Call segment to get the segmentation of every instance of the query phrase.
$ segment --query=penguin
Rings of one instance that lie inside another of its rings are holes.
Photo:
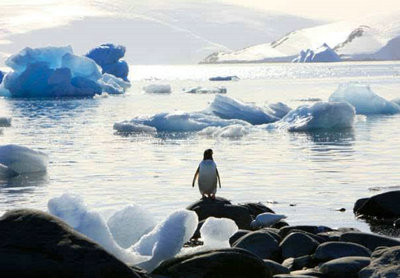
[[[210,148],[204,151],[203,159],[199,165],[195,173],[192,184],[192,187],[194,187],[197,176],[198,179],[199,190],[203,198],[208,197],[215,200],[215,196],[217,189],[217,180],[221,189],[221,183],[220,178],[216,164],[213,159],[212,154],[213,156],[213,152]]]

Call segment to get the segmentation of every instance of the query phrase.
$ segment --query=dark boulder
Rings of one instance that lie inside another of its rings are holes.
[[[274,275],[273,278],[320,278],[317,276],[304,275],[290,274],[277,274],[279,275]]]
[[[378,257],[372,259],[370,265],[361,270],[358,275],[359,278],[383,278],[400,277],[400,245],[395,247],[390,247]]]
[[[178,257],[165,261],[155,269],[152,273],[155,277],[158,275],[177,278],[206,278],[211,277],[226,278],[241,278],[245,277],[264,278],[268,278],[272,277],[272,274],[263,261],[252,253],[236,248],[230,249],[223,249],[207,251]]]
[[[356,214],[357,214],[357,212],[366,202],[367,200],[368,202],[369,198],[360,198],[362,199],[358,199],[354,204],[353,209],[353,213]]]
[[[103,249],[102,247],[76,231],[59,219],[47,213],[41,211],[24,209],[8,211],[0,219],[0,269],[1,277],[117,277],[131,277],[139,278],[140,276],[133,270]]]
[[[272,228],[281,229],[282,227],[291,226],[285,221],[281,220],[273,224],[270,228]]]
[[[289,269],[274,261],[270,260],[263,260],[267,268],[271,271],[272,275],[283,274],[289,274],[290,272],[290,270]]]
[[[304,231],[309,233],[316,234],[324,232],[332,231],[332,229],[328,227],[324,226],[300,225],[296,226],[286,226],[281,228],[279,232],[279,233],[283,238],[287,236],[288,234],[292,232],[292,230],[297,230]]]
[[[361,245],[355,243],[345,242],[327,242],[318,246],[314,254],[314,258],[319,261],[324,262],[339,258],[353,256],[370,257],[371,251],[365,247]]]
[[[237,240],[251,232],[252,231],[239,229],[229,240],[230,245],[232,246]]]
[[[276,239],[267,233],[255,231],[247,234],[234,243],[234,247],[241,248],[249,251],[263,259],[270,259],[275,261],[280,259],[280,252],[279,243],[275,240]]]
[[[355,212],[355,214],[365,217],[372,217],[386,219],[395,219],[400,217],[400,191],[391,191],[387,192],[373,196],[367,200],[363,204],[360,200],[356,202],[356,206],[358,202],[362,204],[359,207]]]
[[[286,267],[291,271],[301,270],[305,268],[312,268],[318,265],[318,262],[312,257],[314,256],[307,255],[305,256],[294,258],[289,258],[283,261],[282,264],[282,265]]]
[[[233,205],[227,200],[223,198],[217,198],[213,200],[209,198],[204,198],[186,208],[189,210],[195,211],[199,218],[199,221],[207,219],[208,217],[227,218],[232,219],[237,224],[240,229],[250,229],[250,224],[253,219],[248,209],[245,207],[237,205]]]
[[[308,277],[310,277],[327,278],[326,276],[316,269],[314,268],[308,268],[306,269],[305,269],[293,271],[290,273],[293,275]]]
[[[274,211],[263,204],[259,202],[257,203],[251,203],[237,204],[240,206],[247,208],[254,219],[257,215],[268,212],[269,213],[275,213]]]
[[[282,241],[282,237],[279,234],[279,230],[278,230],[271,228],[263,228],[256,231],[260,232],[267,233],[270,235],[279,243]]]
[[[400,241],[387,237],[379,235],[373,234],[364,233],[356,232],[351,232],[347,233],[341,234],[340,241],[347,242],[351,242],[359,244],[367,248],[372,251],[374,251],[377,247],[382,246],[392,247],[393,246],[398,246],[400,245]]]
[[[289,234],[280,244],[280,246],[282,253],[282,258],[286,259],[291,257],[295,258],[307,255],[312,255],[320,243],[308,235],[301,233],[295,233],[297,232]]]
[[[335,259],[325,263],[320,266],[319,271],[325,275],[329,278],[340,278],[344,277],[349,278],[358,278],[358,272],[363,268],[369,265],[371,259],[366,257],[344,257],[342,258]]]

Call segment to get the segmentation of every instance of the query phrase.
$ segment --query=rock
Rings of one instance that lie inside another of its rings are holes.
[[[313,257],[309,255],[305,255],[307,256],[304,256],[296,258],[289,258],[283,261],[282,265],[286,267],[291,271],[300,270],[304,268],[310,268],[315,267],[318,263],[319,262],[315,261]]]
[[[382,254],[388,250],[388,248],[391,248],[389,247],[384,247],[380,246],[382,247],[378,247],[375,249],[376,250],[372,252],[371,257],[372,259],[379,258]]]
[[[310,268],[308,269],[299,270],[293,271],[290,273],[293,275],[309,277],[311,276],[314,277],[327,278],[326,276],[316,269],[312,268]]]
[[[269,213],[275,213],[274,211],[266,206],[260,202],[256,203],[251,203],[237,204],[240,206],[247,208],[254,219],[257,215],[268,212]]]
[[[311,237],[305,234],[296,232],[290,234],[280,243],[280,247],[282,252],[282,257],[285,259],[290,257],[295,258],[307,255],[312,255],[320,243]]]
[[[400,228],[400,218],[395,221],[394,222],[394,227],[398,228],[399,230]]]
[[[357,212],[366,202],[367,200],[368,202],[369,198],[360,198],[362,199],[358,199],[355,203],[353,209],[353,213],[356,214]]]
[[[267,268],[271,271],[272,275],[283,274],[289,274],[290,272],[290,270],[289,269],[274,261],[270,260],[263,260]]]
[[[239,239],[252,231],[248,230],[244,230],[240,229],[230,238],[229,242],[231,246]]]
[[[201,199],[200,201],[196,202],[188,207],[186,208],[189,210],[195,211],[199,218],[199,221],[204,220],[212,216],[218,218],[228,218],[233,220],[238,225],[239,229],[250,229],[250,224],[252,220],[253,220],[249,211],[246,207],[241,206],[237,205],[233,205],[227,200],[223,198],[219,197],[214,200],[207,198]]]
[[[373,258],[370,265],[361,270],[358,275],[359,278],[381,278],[400,277],[400,245],[395,247],[390,247],[377,258]]]
[[[382,246],[392,247],[393,246],[398,246],[400,245],[400,241],[394,239],[379,235],[356,232],[351,232],[347,233],[341,234],[340,241],[347,242],[351,242],[359,244],[367,248],[372,251],[374,251],[377,247]]]
[[[267,233],[270,235],[279,243],[282,241],[282,237],[279,234],[279,230],[278,230],[271,228],[263,228],[259,230],[258,231],[258,232],[262,232]]]
[[[316,241],[320,243],[325,243],[323,242],[329,241],[324,237],[318,235],[320,234],[313,234],[305,231],[293,229],[289,234],[290,236],[290,233],[301,233],[306,235],[312,238]],[[328,231],[327,233],[329,233]]]
[[[201,220],[203,221],[199,221],[198,225],[194,234],[191,238],[196,240],[200,238],[201,237],[200,230],[205,221],[206,220]]]
[[[366,201],[356,210],[355,215],[361,215],[364,217],[373,217],[386,219],[399,218],[400,216],[400,201],[399,203],[400,195],[400,191],[391,191],[387,192],[373,196]],[[358,202],[363,203],[359,199],[356,203]]]
[[[238,240],[234,245],[234,247],[241,248],[249,251],[261,258],[264,259],[278,260],[280,257],[280,250],[278,242],[270,235],[268,233],[255,231],[247,234]]]
[[[133,270],[110,254],[97,244],[81,234],[77,232],[59,219],[42,211],[23,209],[9,211],[0,218],[0,269],[1,277],[116,277],[132,277],[139,278],[140,276]]]
[[[272,277],[272,274],[263,261],[252,253],[241,249],[233,248],[231,249],[223,249],[207,251],[178,257],[165,261],[152,272],[152,275],[160,275],[177,278],[205,278],[209,277],[230,278],[241,278],[245,277],[264,278],[268,278]]]
[[[277,274],[279,275],[274,275],[273,278],[318,278],[318,276],[301,275],[284,274]]]
[[[322,233],[323,232],[332,231],[332,229],[328,227],[324,226],[316,226],[304,225],[300,225],[298,226],[290,226],[282,227],[279,232],[283,239],[284,238],[293,230],[299,230],[314,234]]]
[[[353,256],[370,257],[371,251],[365,247],[361,245],[355,243],[345,242],[327,242],[318,246],[314,254],[314,258],[319,261],[324,262],[339,258]]]
[[[338,241],[340,240],[340,236],[344,233],[343,232],[337,231],[329,231],[331,232],[319,233],[316,235],[318,236],[325,239],[325,241]]]
[[[335,259],[325,263],[320,266],[319,271],[325,275],[330,278],[340,278],[344,277],[349,278],[358,278],[358,272],[363,268],[370,264],[371,259],[366,257],[344,257],[342,258]]]
[[[279,229],[283,227],[289,226],[289,224],[285,221],[282,220],[272,225],[271,228],[274,228]]]

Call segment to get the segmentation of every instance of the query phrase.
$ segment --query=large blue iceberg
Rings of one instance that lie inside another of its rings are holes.
[[[125,47],[120,45],[107,44],[103,44],[91,50],[86,56],[90,58],[96,62],[102,69],[102,74],[107,73],[115,76],[124,80],[124,81],[128,81],[128,77],[129,69],[128,64],[123,60],[119,60],[124,56],[126,51]]]
[[[50,98],[73,97],[92,97],[97,94],[105,92],[113,94],[122,93],[130,86],[130,83],[111,75],[102,74],[99,67],[94,60],[83,56],[74,55],[71,46],[64,47],[48,47],[32,49],[28,47],[16,54],[9,57],[4,63],[13,70],[4,76],[3,81],[0,86],[0,95],[15,98]]]
[[[5,74],[4,72],[0,70],[0,84],[1,84]]]

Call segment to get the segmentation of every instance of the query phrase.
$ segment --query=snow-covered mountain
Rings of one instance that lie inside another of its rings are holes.
[[[308,49],[315,49],[326,43],[339,55],[342,60],[350,60],[354,61],[365,60],[400,60],[400,12],[388,15],[377,15],[353,20],[321,25],[316,27],[301,29],[294,31],[271,43],[261,44],[235,51],[227,51],[211,54],[202,61],[205,63],[265,62],[290,62],[299,55],[300,51]]]
[[[196,63],[206,56],[216,51],[228,51],[267,41],[271,41],[299,27],[307,27],[319,25],[318,21],[285,14],[263,12],[234,5],[220,3],[214,0],[192,1],[171,0],[167,1],[155,0],[115,0],[111,2],[106,0],[71,0],[67,2],[59,0],[34,2],[25,0],[6,1],[8,5],[0,2],[0,15],[4,16],[0,22],[0,55],[6,56],[27,46],[36,47],[52,45],[71,45],[76,53],[83,54],[92,48],[102,43],[112,42],[125,45],[127,49],[126,58],[129,63],[141,64]],[[23,5],[17,5],[18,2],[23,2]],[[0,61],[1,65],[4,59]]]

